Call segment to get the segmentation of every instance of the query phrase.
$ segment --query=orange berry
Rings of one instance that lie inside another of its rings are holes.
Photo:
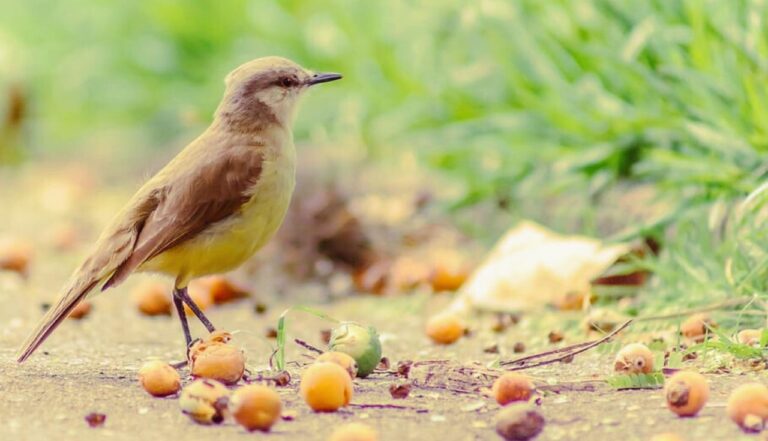
[[[709,388],[708,383],[705,377],[698,373],[689,371],[680,371],[675,374],[665,382],[664,391],[665,399],[670,410],[680,416],[694,416],[703,408],[709,396]]]
[[[554,305],[557,309],[567,311],[569,310],[576,311],[585,309],[585,307],[590,305],[596,298],[594,294],[581,291],[570,291],[558,297],[554,301]]]
[[[179,373],[173,367],[166,363],[161,361],[151,361],[144,364],[140,369],[138,375],[139,381],[143,388],[150,394],[157,397],[161,397],[173,394],[179,391],[181,386]]]
[[[332,412],[348,405],[353,394],[353,385],[349,373],[343,368],[337,364],[328,362],[318,362],[308,367],[302,375],[300,386],[301,395],[307,404],[314,410],[318,412]]]
[[[241,349],[229,344],[230,334],[224,331],[216,331],[211,333],[207,340],[195,342],[189,350],[189,360],[192,376],[217,380],[225,384],[235,384],[241,379],[245,368],[245,354]]]
[[[76,305],[69,313],[68,318],[79,320],[84,318],[91,312],[92,306],[90,302],[83,300]]]
[[[243,298],[249,295],[245,289],[233,283],[225,277],[220,275],[213,275],[199,279],[195,282],[200,286],[201,289],[207,289],[214,304],[220,304],[229,302]]]
[[[614,363],[614,371],[632,374],[643,373],[649,373],[653,371],[654,363],[653,353],[644,345],[639,343],[633,343],[623,347],[617,354]]]
[[[185,387],[182,391],[179,400],[179,405],[183,413],[187,415],[195,421],[201,424],[219,424],[224,421],[227,408],[226,404],[230,395],[230,391],[221,383],[217,381],[208,379],[198,379]]]
[[[503,406],[516,401],[528,401],[530,398],[534,389],[534,385],[530,378],[522,374],[510,372],[504,374],[495,381],[492,387],[492,391],[497,403]]]
[[[464,334],[465,326],[462,320],[456,315],[449,313],[442,313],[430,318],[426,326],[426,333],[435,343],[442,344],[450,344],[455,342]]]
[[[188,293],[197,306],[203,311],[209,308],[213,303],[211,292],[200,285],[198,282],[190,283],[188,289]],[[184,309],[187,316],[195,315],[190,308],[185,304]]]
[[[768,387],[760,383],[749,383],[740,386],[734,390],[728,398],[726,410],[729,417],[736,423],[746,430],[761,430],[768,415]]]
[[[280,396],[273,390],[268,387],[262,385],[252,384],[241,388],[235,391],[231,397],[229,403],[229,408],[235,420],[249,431],[257,430],[268,431],[280,417],[282,408]]]
[[[329,362],[336,363],[347,371],[353,380],[358,375],[358,365],[354,358],[347,354],[342,352],[330,351],[319,355],[315,361],[318,362]]]
[[[171,294],[169,288],[163,283],[159,281],[146,281],[135,288],[132,294],[137,307],[142,314],[150,316],[167,315],[171,315]]]
[[[762,329],[746,329],[739,332],[736,338],[738,343],[747,345],[752,346],[759,346],[762,334]]]
[[[469,276],[469,273],[465,267],[450,266],[443,264],[438,264],[432,271],[429,279],[433,289],[435,292],[450,291],[456,291],[462,286]]]
[[[391,266],[391,262],[384,260],[380,260],[368,266],[356,270],[353,274],[353,282],[356,288],[359,292],[380,295],[384,293],[388,283],[388,275]]]
[[[412,257],[398,257],[389,268],[388,284],[394,289],[399,292],[409,291],[429,281],[430,275],[430,268],[426,263],[419,259]]]
[[[536,408],[528,403],[513,403],[503,408],[496,416],[496,432],[504,439],[508,441],[516,441],[529,440],[535,438],[543,429],[546,421]]]
[[[682,335],[695,341],[695,342],[699,342],[703,341],[710,328],[717,327],[717,324],[710,318],[708,314],[700,313],[691,316],[682,323],[680,328]]]
[[[7,237],[8,238],[0,238],[0,270],[6,270],[15,272],[25,277],[28,276],[29,266],[33,256],[33,246],[27,242],[20,239]]]

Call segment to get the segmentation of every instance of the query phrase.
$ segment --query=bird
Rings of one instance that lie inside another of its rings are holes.
[[[341,79],[341,74],[313,72],[286,58],[270,56],[246,62],[229,73],[225,79],[225,91],[208,128],[143,185],[103,231],[90,253],[70,277],[59,297],[19,349],[16,361],[23,362],[43,343],[79,302],[98,288],[102,291],[117,286],[135,272],[161,273],[174,279],[173,300],[188,348],[192,340],[184,308],[185,303],[210,333],[216,329],[187,293],[188,282],[198,277],[230,271],[238,267],[269,241],[283,221],[295,186],[296,155],[292,130],[299,100],[311,86]]]

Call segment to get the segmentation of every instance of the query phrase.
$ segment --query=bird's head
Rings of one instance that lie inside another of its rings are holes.
[[[287,59],[279,57],[263,57],[248,62],[240,66],[227,75],[225,82],[226,90],[216,116],[232,128],[239,131],[258,131],[272,124],[278,124],[286,128],[291,128],[298,100],[311,85],[342,79],[342,75],[334,73],[317,73],[310,71]]]

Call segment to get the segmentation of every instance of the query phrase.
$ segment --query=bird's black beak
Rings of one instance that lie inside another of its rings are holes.
[[[338,80],[342,78],[342,75],[337,73],[315,73],[310,79],[307,84],[310,86],[314,85]]]

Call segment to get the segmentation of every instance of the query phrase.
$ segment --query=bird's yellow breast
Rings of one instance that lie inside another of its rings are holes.
[[[243,205],[237,214],[212,225],[195,237],[166,251],[150,260],[141,266],[142,271],[160,272],[177,278],[177,286],[186,286],[189,280],[201,276],[229,271],[241,265],[259,249],[266,244],[279,228],[287,211],[295,185],[295,150],[290,139],[281,149],[267,150],[258,180],[248,193],[251,199]]]

